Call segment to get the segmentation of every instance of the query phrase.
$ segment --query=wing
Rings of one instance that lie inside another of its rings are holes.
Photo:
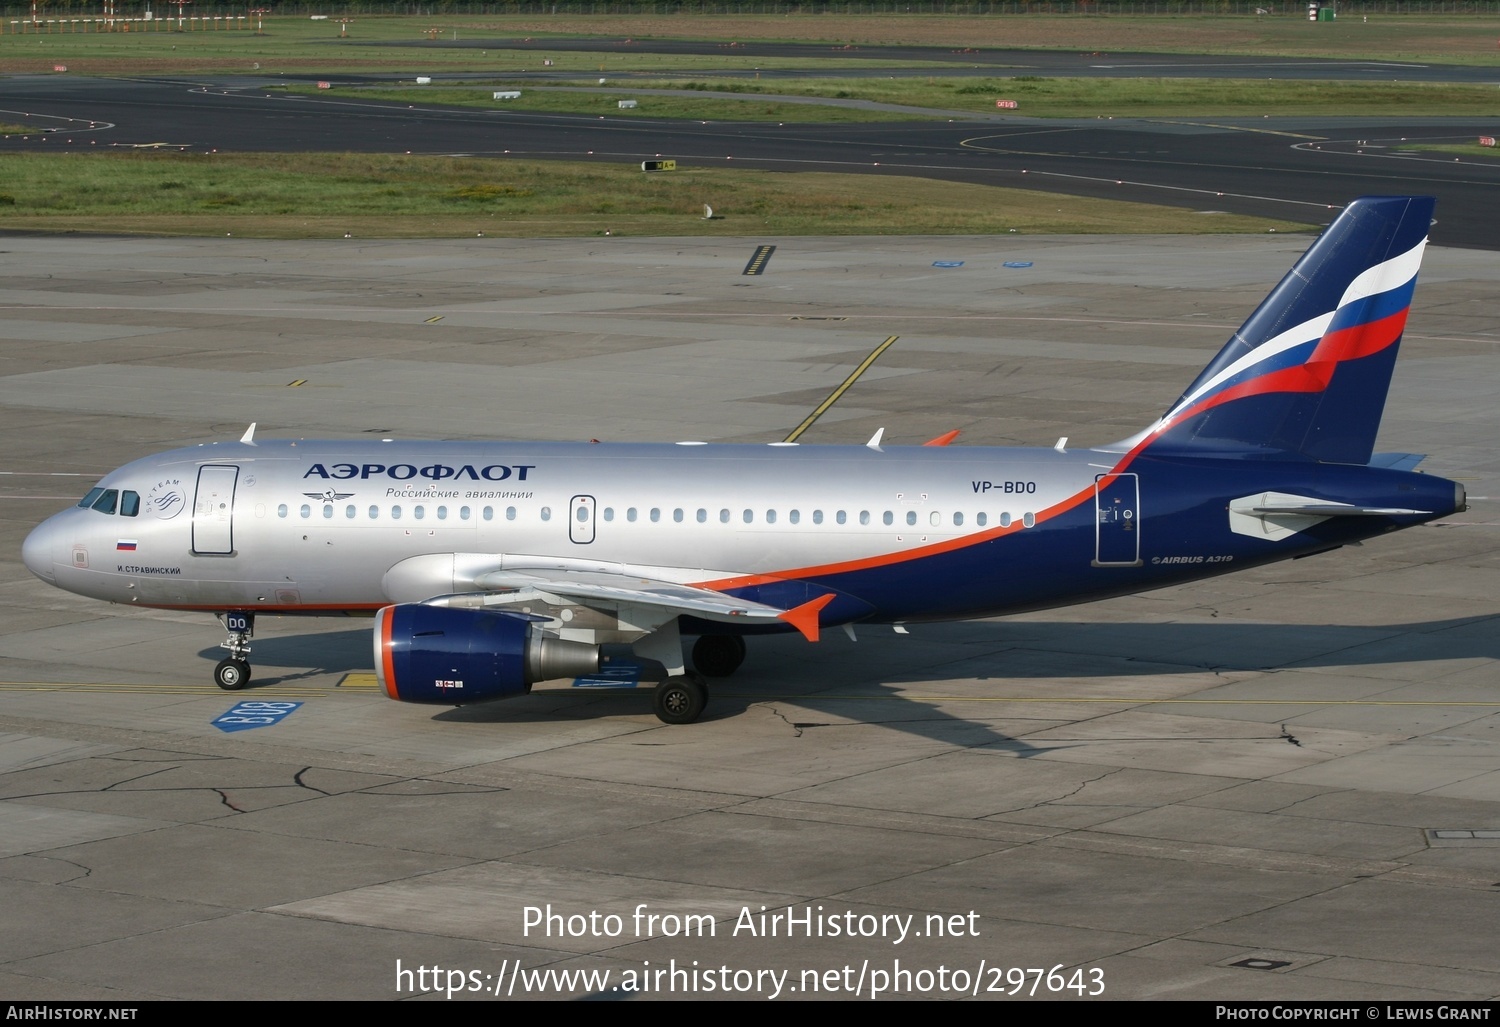
[[[381,580],[385,596],[393,603],[421,602],[434,605],[506,607],[542,604],[556,606],[582,605],[616,614],[624,632],[651,632],[682,615],[728,624],[787,624],[814,642],[819,636],[819,612],[836,597],[832,590],[793,607],[782,607],[691,584],[693,580],[733,577],[728,571],[622,564],[584,559],[507,554],[453,553],[414,556],[393,566]]]
[[[788,610],[688,584],[612,571],[550,571],[534,569],[489,571],[475,576],[475,585],[484,592],[528,590],[558,599],[623,606],[647,607],[672,616],[687,614],[707,620],[725,623],[785,622],[812,641],[819,640],[818,612],[834,598],[833,592]]]

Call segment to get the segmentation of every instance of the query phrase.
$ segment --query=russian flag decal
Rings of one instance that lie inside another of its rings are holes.
[[[138,543],[137,540],[129,539],[119,539],[116,547],[118,551],[136,551]]]

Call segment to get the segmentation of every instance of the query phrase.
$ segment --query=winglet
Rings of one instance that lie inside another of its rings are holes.
[[[258,423],[252,422],[242,436],[239,441],[244,444],[251,445],[255,445],[253,440],[255,431]]]
[[[800,605],[779,615],[778,619],[786,622],[795,628],[810,642],[817,642],[819,638],[819,612],[835,598],[835,593],[830,593]]]
[[[955,429],[932,439],[922,445],[925,447],[943,447],[948,445],[953,441],[961,434],[961,430]]]
[[[882,440],[884,431],[884,427],[880,427],[866,444],[868,448],[880,450]]]

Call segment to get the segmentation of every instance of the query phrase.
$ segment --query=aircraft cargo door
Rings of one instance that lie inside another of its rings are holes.
[[[233,553],[232,519],[238,467],[230,465],[204,465],[199,470],[192,526],[193,536],[192,550],[196,554],[229,555]]]
[[[1138,477],[1133,473],[1101,474],[1096,476],[1096,548],[1093,567],[1131,567],[1140,565],[1140,527]]]

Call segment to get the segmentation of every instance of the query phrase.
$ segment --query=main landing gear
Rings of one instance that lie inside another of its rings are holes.
[[[653,697],[654,712],[661,721],[668,724],[686,724],[696,721],[704,710],[708,697],[706,681],[697,672],[690,672],[684,675],[668,677],[657,685]]]
[[[669,724],[686,724],[696,721],[701,715],[709,698],[705,675],[712,677],[726,677],[734,673],[745,659],[746,646],[742,637],[735,635],[705,635],[699,637],[692,649],[692,662],[695,669],[682,674],[668,677],[656,686],[653,701],[654,710],[659,720]]]
[[[244,688],[251,679],[251,668],[246,658],[252,650],[249,641],[253,635],[254,615],[248,612],[228,611],[220,617],[221,622],[229,633],[229,637],[219,646],[229,651],[230,656],[217,664],[214,673],[215,683],[222,689],[234,691]]]

